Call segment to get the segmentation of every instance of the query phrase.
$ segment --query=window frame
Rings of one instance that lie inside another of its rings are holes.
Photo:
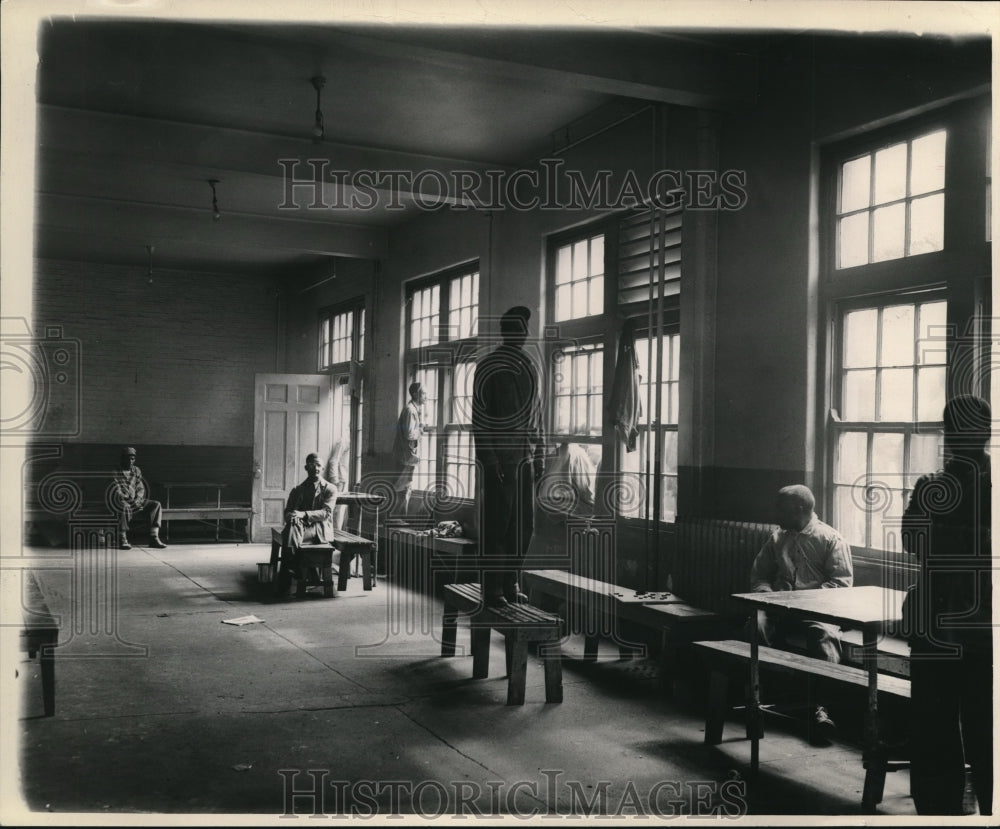
[[[437,372],[433,398],[434,406],[433,419],[425,421],[425,438],[433,448],[430,452],[426,444],[421,446],[421,462],[414,477],[413,491],[425,494],[438,493],[452,500],[472,502],[475,497],[475,461],[474,446],[469,439],[470,456],[468,460],[454,460],[451,450],[451,436],[457,433],[471,433],[471,408],[466,421],[456,421],[451,403],[454,397],[455,367],[460,364],[475,363],[479,338],[478,334],[481,275],[479,260],[472,260],[406,283],[404,289],[403,339],[405,388],[416,380],[421,372]],[[435,343],[422,345],[411,343],[412,321],[410,316],[413,298],[418,292],[438,286],[437,334]],[[448,319],[453,308],[473,308],[475,321],[474,334],[464,337],[452,337],[453,332]],[[452,282],[467,276],[474,276],[470,294],[475,302],[470,306],[452,306]],[[459,493],[451,490],[451,467],[456,465],[462,468],[455,477],[459,484]]]

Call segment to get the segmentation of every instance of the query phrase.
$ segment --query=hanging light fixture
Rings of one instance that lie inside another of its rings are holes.
[[[323,116],[320,103],[320,93],[324,86],[326,80],[324,76],[315,76],[310,80],[316,91],[316,102],[315,119],[313,129],[314,140],[319,141],[323,139],[325,133]]]
[[[222,218],[218,206],[216,187],[220,180],[212,178],[207,180],[210,185],[212,192],[213,221],[218,221]]]

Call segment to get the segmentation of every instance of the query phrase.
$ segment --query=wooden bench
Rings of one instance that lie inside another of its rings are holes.
[[[739,673],[745,680],[750,660],[750,643],[740,640],[696,641],[693,646],[710,671],[710,687],[705,729],[705,742],[714,745],[722,741],[725,720],[729,705],[729,679]],[[791,652],[760,646],[758,659],[761,669],[788,675],[804,676],[824,682],[859,688],[864,693],[868,687],[868,675],[865,670],[849,665],[832,663]],[[884,789],[885,773],[908,767],[908,763],[865,757],[864,764],[866,771],[864,791],[872,793],[875,803],[881,802]],[[910,680],[899,677],[880,673],[878,681],[879,697],[893,697],[906,700],[910,699]],[[751,727],[748,719],[747,730]]]
[[[346,590],[349,575],[350,565],[355,556],[360,557],[362,566],[363,590],[371,591],[376,577],[373,562],[373,556],[376,546],[374,541],[336,528],[334,532],[333,546],[341,552],[340,561],[338,567],[338,589],[342,591]]]
[[[879,672],[905,678],[910,677],[910,647],[906,640],[897,636],[888,635],[878,638],[876,655]],[[841,632],[842,654],[842,661],[859,667],[863,665],[863,639],[862,632],[858,630],[845,630]]]
[[[480,679],[488,677],[490,634],[492,629],[504,636],[508,682],[507,687],[507,705],[520,705],[524,703],[527,665],[527,647],[529,642],[552,643],[539,647],[539,654],[543,661],[545,681],[545,698],[547,703],[563,702],[561,659],[557,643],[561,637],[562,620],[527,604],[512,604],[499,608],[487,608],[482,604],[480,585],[475,583],[445,585],[441,656],[449,657],[455,656],[458,616],[469,615],[474,678]]]
[[[534,604],[544,605],[547,600],[555,603],[570,629],[566,631],[584,635],[584,660],[596,661],[600,637],[613,638],[618,645],[621,659],[629,659],[633,654],[637,644],[621,640],[618,621],[623,618],[642,625],[649,619],[640,609],[649,606],[677,605],[680,609],[687,607],[673,593],[658,591],[654,592],[636,591],[618,585],[560,570],[526,570],[521,573],[521,586]],[[662,630],[658,620],[655,629]]]
[[[55,716],[55,679],[54,650],[58,644],[59,624],[55,617],[49,612],[34,574],[30,571],[25,571],[25,585],[22,603],[23,626],[20,632],[20,650],[27,653],[30,658],[39,657],[42,684],[44,716]]]
[[[240,520],[245,521],[245,531],[244,535],[246,542],[250,543],[250,530],[253,512],[251,505],[225,505],[213,506],[163,507],[161,515],[164,539],[169,541],[169,526],[171,521],[206,521],[215,523],[215,542],[220,540],[220,520]]]
[[[308,570],[315,567],[320,570],[324,597],[330,598],[336,594],[332,571],[334,546],[328,544],[309,544],[299,547],[296,559],[297,569],[295,573],[296,579],[296,594],[298,598],[304,597],[306,593]],[[277,595],[281,592],[282,582],[277,578],[283,555],[282,530],[271,527],[272,545],[270,563],[274,581],[274,590]]]

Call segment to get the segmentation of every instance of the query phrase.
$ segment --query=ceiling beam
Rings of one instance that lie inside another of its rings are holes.
[[[211,211],[149,204],[138,207],[134,204],[87,197],[40,194],[35,198],[39,217],[38,232],[42,236],[49,228],[107,237],[116,245],[206,244],[227,247],[370,259],[384,259],[388,252],[387,231],[383,228],[324,222],[308,222],[287,218],[272,218],[227,212],[220,221],[212,221]]]
[[[339,29],[317,32],[317,45],[329,47],[332,42],[363,55],[420,61],[458,72],[472,72],[548,85],[670,104],[727,111],[739,111],[757,103],[757,59],[754,55],[698,43],[684,37],[652,36],[642,32],[608,32],[533,30],[491,32],[487,27],[471,36],[442,38],[440,33],[411,30],[404,32],[386,31],[385,35],[369,36]]]

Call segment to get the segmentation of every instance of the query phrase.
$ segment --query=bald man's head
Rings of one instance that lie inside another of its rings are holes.
[[[812,518],[815,506],[815,499],[811,491],[805,485],[790,485],[779,490],[776,503],[776,515],[778,524],[784,529],[798,531],[804,528]]]

